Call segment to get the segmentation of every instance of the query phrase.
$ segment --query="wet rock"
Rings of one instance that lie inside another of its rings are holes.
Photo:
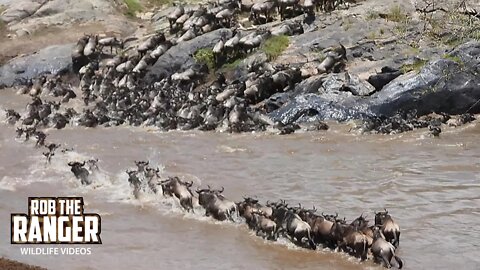
[[[417,73],[411,72],[397,78],[384,87],[381,91],[373,95],[369,105],[372,113],[379,115],[390,116],[401,110],[406,111],[415,110],[419,116],[433,112],[443,112],[449,114],[462,114],[466,112],[476,113],[480,112],[480,79],[480,42],[471,42],[462,45],[453,50],[447,57],[429,62]]]
[[[20,0],[12,3],[7,7],[5,11],[1,14],[0,19],[7,23],[17,22],[22,20],[34,14],[47,0]]]
[[[330,74],[325,80],[322,86],[324,90],[328,92],[335,91],[347,91],[351,93],[356,96],[368,96],[372,94],[376,91],[374,87],[368,83],[360,79],[357,75],[348,73],[347,71],[343,73],[334,74]]]
[[[368,78],[368,82],[374,87],[376,91],[380,91],[383,87],[396,78],[401,75],[403,74],[400,70],[388,67],[383,67],[380,73],[373,75]]]
[[[301,94],[295,97],[277,110],[273,111],[269,115],[274,121],[286,124],[293,123],[301,123],[319,120],[331,119],[339,121],[345,121],[350,119],[361,118],[365,116],[364,110],[355,107],[356,102],[355,97],[339,94],[328,96],[310,93],[311,94]],[[338,102],[333,101],[337,99]]]
[[[302,125],[302,129],[306,131],[313,131],[328,130],[329,128],[328,124],[322,121],[317,120],[312,122],[306,123]]]
[[[41,50],[34,54],[15,58],[11,60],[0,68],[0,87],[9,87],[13,85],[19,85],[26,84],[28,80],[33,79],[42,74],[58,74],[69,71],[72,65],[71,52],[74,44],[67,44],[65,45],[59,45],[51,46]]]
[[[122,16],[118,16],[117,12],[112,1],[104,0],[79,0],[75,1],[55,0],[20,0],[7,3],[6,10],[1,14],[0,18],[7,23],[9,30],[16,31],[20,29],[24,29],[30,33],[32,33],[41,28],[50,26],[63,27],[67,27],[73,24],[93,22],[105,22],[104,25],[107,30],[131,31],[131,25]]]
[[[171,48],[157,60],[157,61],[150,69],[145,78],[148,83],[153,83],[178,71],[185,70],[191,67],[196,63],[192,56],[198,49],[205,48],[212,48],[222,36],[231,36],[231,30],[227,29],[219,29],[197,37],[191,40],[183,42]]]
[[[460,115],[456,116],[455,116],[451,118],[446,121],[446,124],[452,127],[457,127],[473,121],[475,120],[475,116],[472,114],[468,113]]]

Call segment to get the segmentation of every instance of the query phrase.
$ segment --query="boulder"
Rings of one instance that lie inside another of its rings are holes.
[[[0,87],[9,87],[13,85],[24,84],[27,80],[32,79],[42,74],[58,74],[64,72],[68,72],[72,67],[71,52],[74,44],[67,44],[65,45],[60,45],[50,46],[30,55],[18,57],[11,60],[1,67],[0,68]]]
[[[17,22],[23,20],[23,19],[33,15],[46,1],[44,0],[18,0],[20,1],[13,2],[7,7],[5,11],[0,14],[0,19],[6,23]]]
[[[398,77],[384,87],[381,91],[374,94],[369,102],[369,106],[372,113],[378,115],[391,116],[400,111],[408,111],[415,110],[418,115],[424,115],[432,112],[452,114],[462,114],[467,112],[476,113],[480,112],[480,67],[480,42],[469,42],[458,47],[442,58],[429,62],[418,72],[412,72]]]
[[[377,90],[370,84],[360,79],[357,75],[346,72],[336,73],[329,74],[323,83],[322,87],[326,92],[339,91],[347,91],[351,93],[356,96],[368,96],[374,93]]]

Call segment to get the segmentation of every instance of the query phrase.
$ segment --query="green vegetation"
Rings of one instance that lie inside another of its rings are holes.
[[[222,67],[221,69],[224,71],[227,71],[234,70],[242,63],[245,58],[246,57],[243,57],[239,58],[230,63],[225,63]]]
[[[369,21],[374,20],[380,18],[380,16],[378,12],[374,11],[368,11],[367,13],[366,20]]]
[[[404,64],[401,68],[402,72],[406,73],[412,71],[416,71],[416,72],[420,71],[421,67],[422,69],[428,61],[426,60],[421,59],[417,59],[411,64]]]
[[[459,57],[451,55],[452,54],[446,54],[442,56],[444,57],[442,58],[453,61],[460,65],[460,66],[464,66],[464,62]]]
[[[194,53],[194,58],[197,63],[203,63],[207,65],[210,71],[211,71],[215,70],[216,66],[215,56],[212,50],[212,49],[207,48],[203,48],[198,50]]]
[[[173,0],[148,0],[148,4],[151,6],[156,7],[167,5],[169,5],[173,3]]]
[[[260,49],[262,51],[266,54],[269,61],[272,61],[282,54],[283,51],[288,47],[290,42],[288,36],[280,35],[282,36],[273,36],[266,40],[263,44]]]
[[[129,16],[130,17],[135,17],[137,13],[138,11],[139,13],[142,9],[142,5],[141,5],[138,0],[123,0],[125,4],[126,8],[125,15]]]
[[[404,11],[399,5],[395,5],[397,6],[393,6],[386,15],[386,19],[390,21],[397,22],[397,23],[404,22],[408,20],[408,16]]]
[[[377,33],[375,31],[371,31],[367,36],[368,39],[373,40],[377,39]]]

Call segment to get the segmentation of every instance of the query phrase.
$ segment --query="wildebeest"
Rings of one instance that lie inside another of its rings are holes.
[[[254,226],[252,212],[256,212],[260,213],[267,218],[271,218],[271,217],[273,213],[273,208],[269,205],[268,201],[266,206],[263,206],[258,203],[258,200],[248,197],[244,197],[244,201],[237,203],[237,207],[238,209],[239,215],[245,218],[247,225],[251,228]]]
[[[179,201],[181,206],[188,211],[193,211],[193,195],[189,188],[193,185],[193,182],[188,183],[181,180],[177,177],[173,177],[168,179],[161,182],[162,189],[164,194],[167,195],[176,197]]]
[[[376,212],[375,215],[375,225],[380,227],[381,231],[385,237],[385,238],[388,242],[392,243],[395,248],[398,248],[400,241],[400,228],[399,226],[388,213],[389,212],[385,209],[384,208],[384,212]]]
[[[309,224],[301,219],[299,215],[293,211],[294,210],[286,206],[280,205],[276,209],[275,207],[272,216],[275,221],[279,227],[280,232],[286,232],[288,236],[292,239],[297,241],[297,243],[301,244],[303,239],[306,238],[311,249],[315,250],[316,246],[311,234],[311,228]]]
[[[391,261],[393,257],[396,261],[400,270],[403,266],[403,260],[395,255],[395,247],[391,243],[386,241],[384,236],[382,233],[381,228],[377,227],[374,227],[373,232],[373,243],[371,249],[375,262],[383,265],[384,267],[391,268]]]
[[[84,169],[85,162],[82,163],[78,162],[69,162],[68,164],[71,168],[71,170],[75,176],[76,178],[81,180],[81,184],[86,185],[90,185],[92,182],[91,178],[90,180],[89,177],[89,172],[85,167]]]
[[[342,250],[362,260],[366,260],[368,251],[368,240],[366,236],[361,232],[356,229],[353,224],[343,224],[340,222],[335,222],[331,229],[331,233],[332,237],[337,243],[337,247]]]
[[[339,215],[333,216],[333,221],[326,218],[323,214],[319,216],[320,215],[315,215],[316,210],[315,206],[312,210],[308,210],[300,211],[299,216],[311,226],[311,230],[313,239],[316,244],[324,244],[325,246],[333,248],[336,244],[333,240],[331,236],[331,230],[337,216]]]
[[[137,171],[143,173],[145,172],[146,168],[149,164],[149,161],[135,161],[135,164],[137,167],[138,168]]]
[[[196,191],[199,195],[199,204],[206,209],[206,216],[211,216],[216,219],[220,221],[225,221],[223,220],[229,219],[233,221],[233,216],[237,211],[237,207],[235,203],[227,199],[221,194],[224,190],[223,186],[221,190],[213,190],[209,188],[207,189],[197,189]]]
[[[20,114],[14,110],[12,109],[7,109],[6,111],[5,109],[6,115],[6,122],[11,125],[14,125],[20,118]]]
[[[263,233],[266,238],[270,240],[276,240],[278,236],[277,224],[274,221],[267,217],[267,215],[261,211],[260,211],[256,209],[252,212],[252,227],[256,230],[257,236],[258,234]]]

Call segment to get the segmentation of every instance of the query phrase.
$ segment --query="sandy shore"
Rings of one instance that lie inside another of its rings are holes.
[[[27,270],[25,269],[32,270],[41,270],[46,268],[40,268],[42,267],[28,265],[20,262],[14,261],[4,258],[0,258],[0,269],[5,270]]]

